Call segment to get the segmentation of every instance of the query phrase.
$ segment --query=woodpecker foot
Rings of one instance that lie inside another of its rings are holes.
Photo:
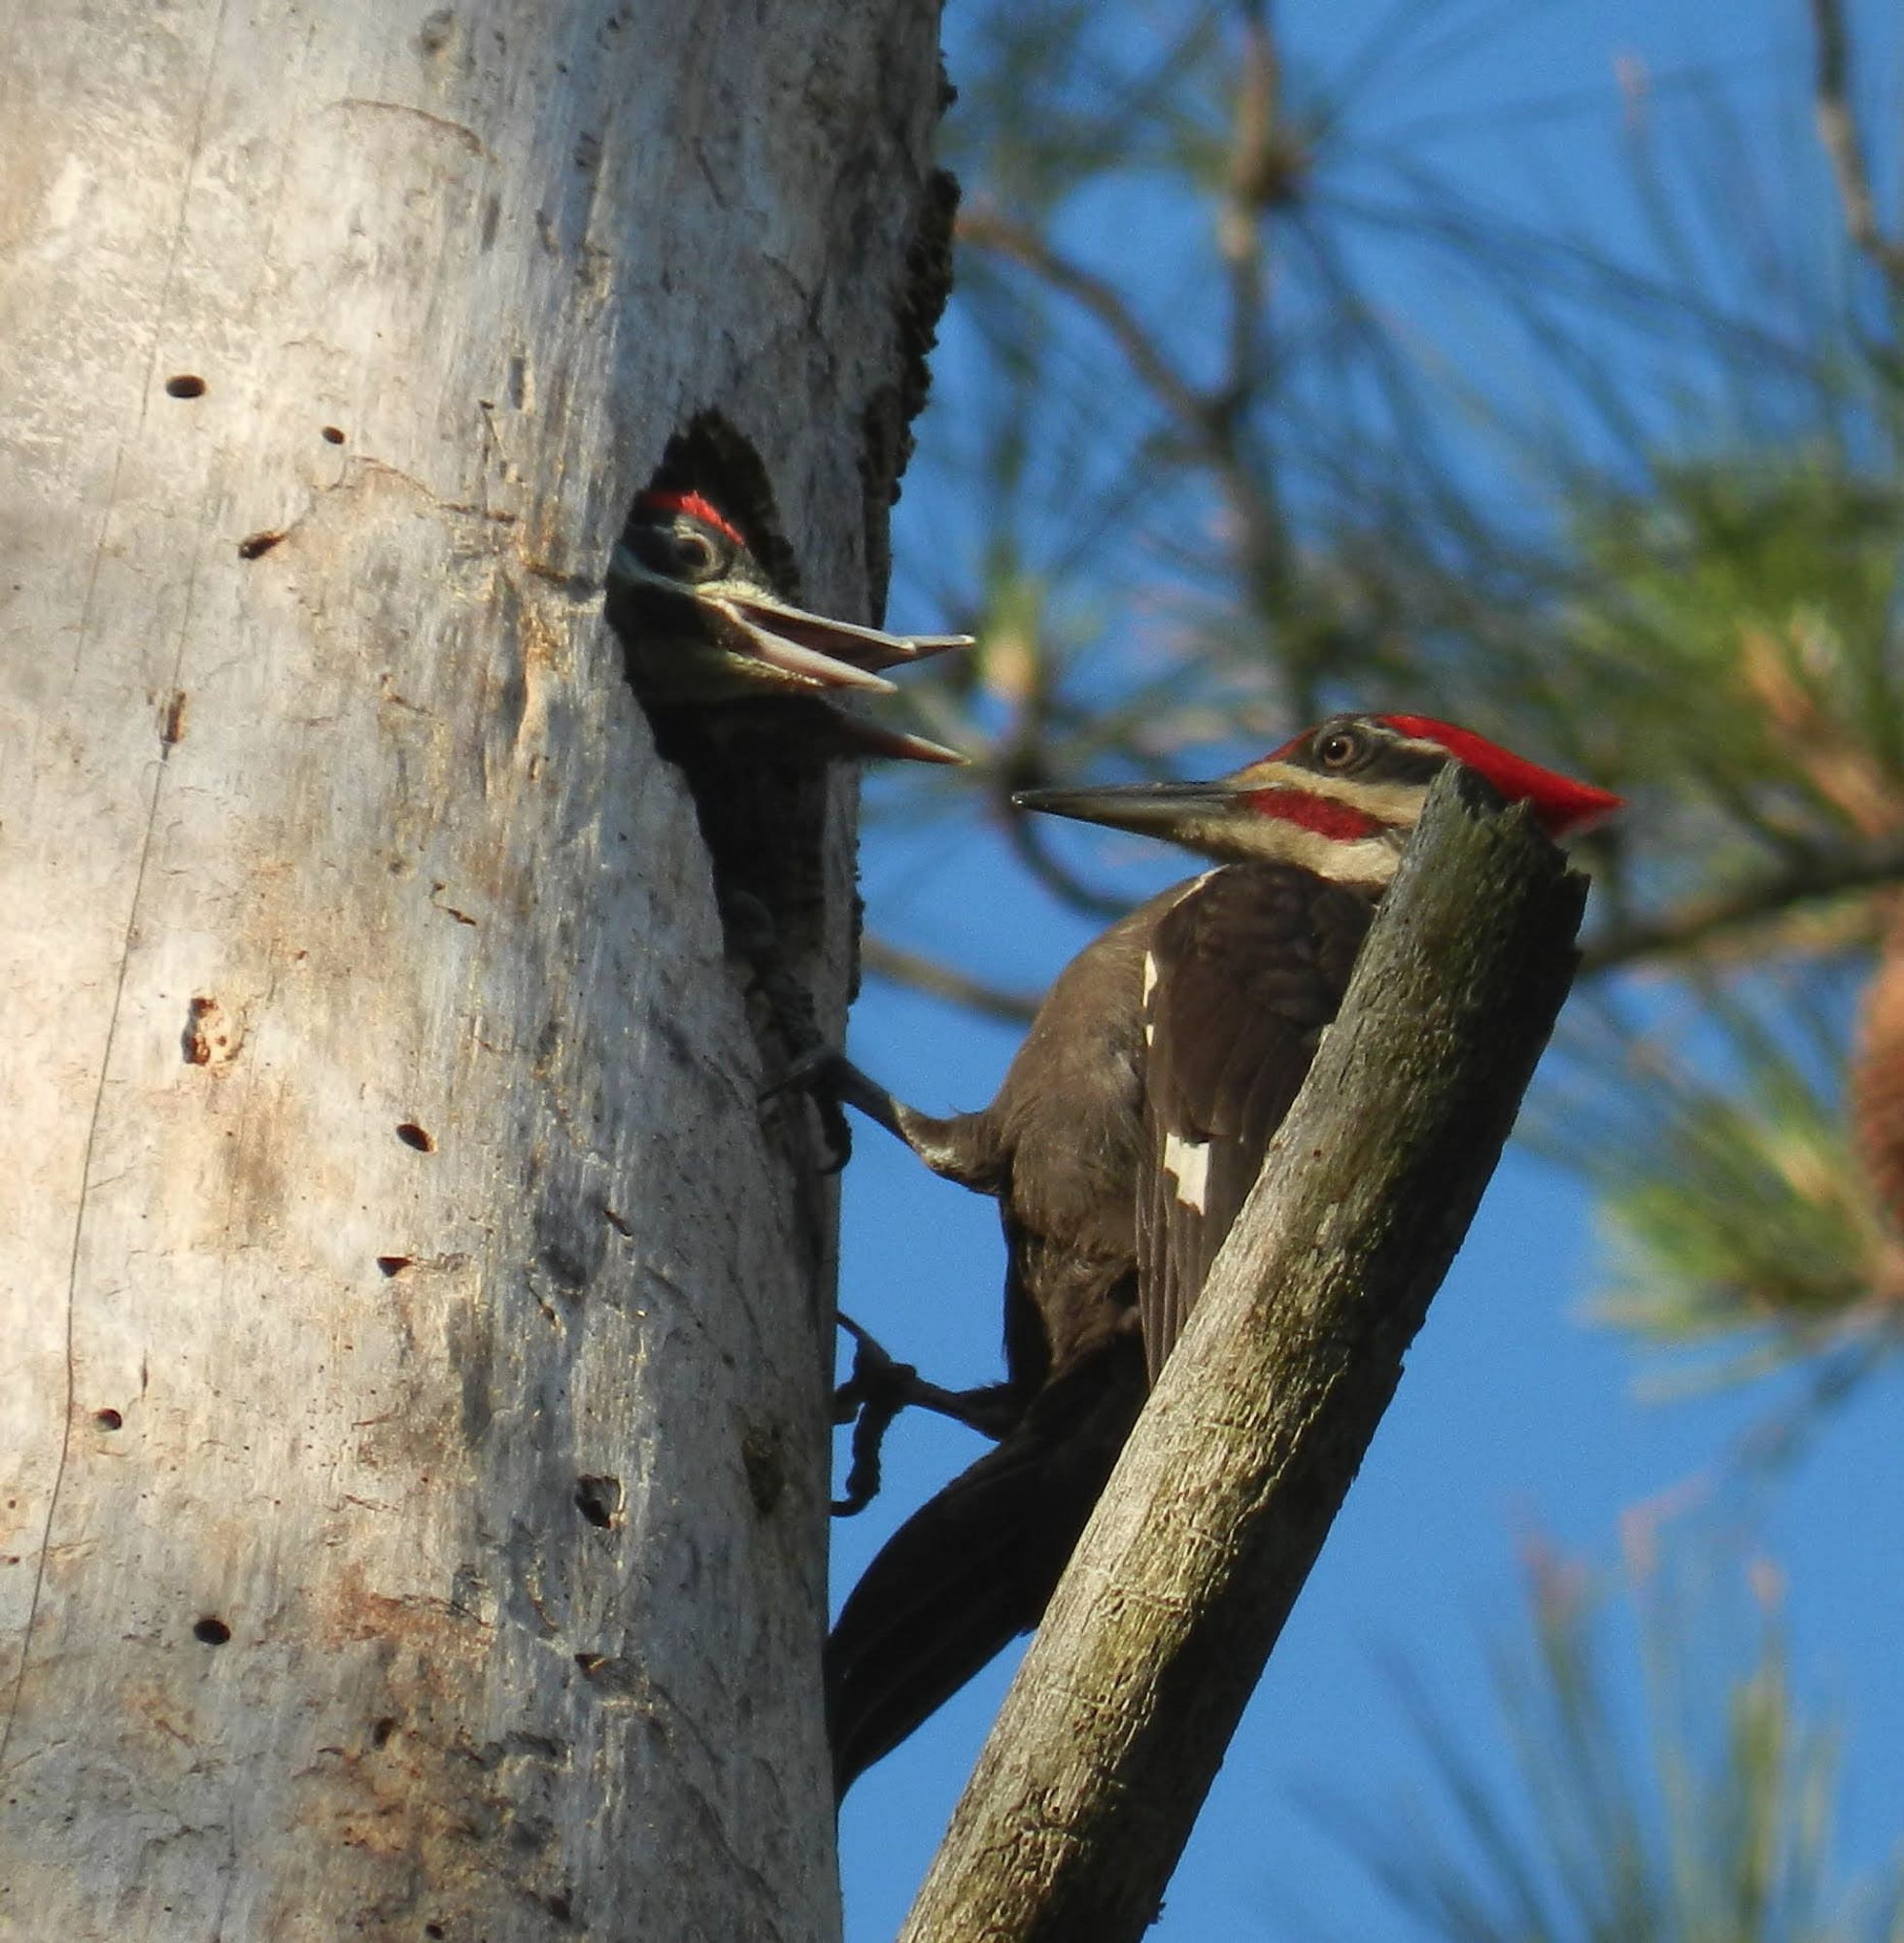
[[[901,1140],[911,1144],[901,1125],[900,1105],[890,1093],[862,1071],[842,1052],[821,1044],[794,1061],[783,1075],[766,1091],[771,1094],[792,1090],[805,1091],[826,1114],[851,1106]]]
[[[852,1129],[838,1102],[817,1095],[812,1102],[819,1116],[825,1148],[819,1170],[824,1175],[839,1173],[852,1157]]]
[[[852,1463],[846,1480],[844,1496],[832,1502],[833,1515],[847,1517],[865,1509],[880,1489],[882,1442],[893,1419],[907,1406],[919,1406],[948,1416],[996,1440],[1006,1434],[1019,1414],[1008,1384],[986,1385],[965,1391],[952,1391],[922,1380],[913,1366],[896,1361],[869,1334],[843,1314],[836,1315],[837,1324],[853,1338],[856,1346],[852,1375],[833,1393],[833,1419],[836,1424],[852,1423]]]
[[[852,1131],[840,1097],[824,1076],[837,1056],[824,1046],[798,1056],[780,1075],[761,1088],[758,1099],[764,1105],[793,1091],[807,1095],[817,1112],[828,1150],[820,1171],[827,1174],[839,1172],[851,1158],[853,1149]]]

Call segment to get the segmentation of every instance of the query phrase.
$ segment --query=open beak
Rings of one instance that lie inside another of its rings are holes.
[[[968,766],[969,759],[950,747],[911,733],[888,729],[842,709],[826,707],[826,711],[840,740],[851,754],[880,759],[916,761],[952,766]]]
[[[975,638],[968,635],[900,635],[813,614],[760,592],[746,588],[726,590],[717,597],[748,630],[867,674],[946,652],[971,648]]]
[[[1129,785],[1028,790],[1014,793],[1010,801],[1015,808],[1058,815],[1149,836],[1174,838],[1189,825],[1207,822],[1226,813],[1239,793],[1224,781],[1145,783]]]
[[[746,587],[701,597],[719,609],[737,631],[729,645],[743,643],[762,664],[818,687],[893,694],[896,686],[876,670],[973,645],[973,637],[963,635],[901,636],[816,615]],[[913,733],[888,729],[838,708],[827,707],[826,712],[842,744],[857,756],[965,766],[969,758],[948,747]]]
[[[791,605],[763,591],[727,581],[692,587],[650,570],[627,546],[617,545],[610,557],[608,586],[653,590],[694,599],[728,623],[727,647],[801,685],[890,694],[895,687],[878,670],[972,645],[969,635],[902,636],[825,617]]]

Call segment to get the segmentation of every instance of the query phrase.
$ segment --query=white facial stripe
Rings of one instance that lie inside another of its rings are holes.
[[[1208,1143],[1183,1141],[1173,1134],[1166,1134],[1163,1165],[1175,1183],[1177,1200],[1199,1213],[1206,1211],[1208,1159]]]
[[[1391,733],[1388,739],[1390,746],[1409,753],[1446,760],[1449,753],[1445,746],[1439,742],[1426,738],[1406,736]]]
[[[1268,859],[1301,866],[1333,882],[1383,887],[1392,881],[1399,862],[1403,830],[1380,834],[1349,842],[1269,816],[1193,830],[1185,841],[1233,855],[1256,854]]]

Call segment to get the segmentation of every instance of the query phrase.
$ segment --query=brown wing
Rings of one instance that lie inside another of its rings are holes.
[[[1145,1141],[1138,1199],[1139,1296],[1149,1378],[1154,1381],[1200,1294],[1207,1270],[1257,1176],[1264,1152],[1306,1077],[1323,1028],[1336,1014],[1374,907],[1371,898],[1292,865],[1249,863],[1214,870],[1182,898],[1157,927],[1145,971]]]

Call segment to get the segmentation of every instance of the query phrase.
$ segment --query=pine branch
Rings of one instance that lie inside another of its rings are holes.
[[[1904,881],[1904,833],[1852,842],[1828,855],[1810,856],[1739,890],[1624,925],[1591,941],[1583,953],[1583,971],[1593,974],[1630,964],[1689,953],[1729,933],[1780,917],[1795,907],[1854,891],[1880,888]]]
[[[1401,1360],[1465,1232],[1571,980],[1585,886],[1519,811],[1503,812],[1474,777],[1452,769],[1437,783],[1419,831],[1366,944],[1343,1006],[1105,1493],[1006,1700],[901,1941],[984,1936],[991,1943],[1124,1943],[1148,1926],[1234,1728],[1400,1378]]]
[[[1113,921],[1128,914],[1133,903],[1127,899],[1094,890],[1071,873],[1049,849],[1043,836],[1029,816],[1010,814],[1003,827],[1008,845],[1029,875],[1063,904],[1084,915]]]
[[[1811,0],[1817,53],[1815,111],[1820,139],[1832,170],[1848,237],[1879,268],[1895,301],[1904,302],[1904,244],[1885,233],[1879,216],[1864,149],[1850,93],[1850,48],[1841,0]]]
[[[1063,255],[1036,230],[994,210],[971,208],[960,211],[955,231],[959,241],[1011,258],[1093,317],[1114,342],[1132,369],[1175,423],[1193,430],[1208,424],[1210,402],[1175,369],[1156,336],[1145,326],[1112,284]]]

